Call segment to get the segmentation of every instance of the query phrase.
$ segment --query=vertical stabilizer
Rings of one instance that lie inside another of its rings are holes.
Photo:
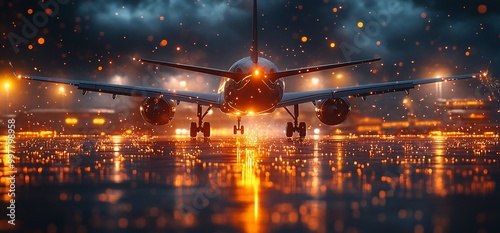
[[[257,13],[257,0],[254,0],[253,7],[253,22],[252,26],[253,30],[252,37],[252,43],[250,51],[251,51],[251,59],[254,63],[258,63],[258,58],[259,54],[258,49],[258,36]]]

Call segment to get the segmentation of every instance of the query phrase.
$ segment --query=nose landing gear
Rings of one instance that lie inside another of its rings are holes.
[[[244,126],[241,125],[241,117],[239,117],[241,116],[237,117],[237,127],[235,124],[233,128],[233,133],[236,135],[239,130],[241,134],[244,134]]]

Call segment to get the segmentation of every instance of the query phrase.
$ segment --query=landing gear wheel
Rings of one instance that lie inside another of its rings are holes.
[[[237,127],[235,124],[233,128],[233,133],[236,135],[238,131],[240,131],[242,135],[243,133],[244,135],[244,126],[241,125],[241,117],[238,117],[237,120]]]
[[[295,106],[294,104],[294,110],[293,114],[287,107],[284,107],[284,108],[292,118],[295,121],[291,122],[287,122],[286,127],[286,137],[290,138],[292,137],[294,132],[298,132],[300,137],[300,139],[304,139],[306,135],[306,123],[304,122],[298,122],[299,112],[299,107],[297,103]]]
[[[300,138],[303,138],[301,139],[305,138],[306,134],[306,123],[304,122],[300,122],[299,125],[299,130],[298,128]]]
[[[198,128],[197,127],[196,122],[191,122],[190,129],[190,135],[192,138],[196,138],[198,132]]]
[[[293,136],[293,132],[294,130],[293,123],[291,122],[287,122],[286,127],[286,137],[291,138]]]
[[[211,131],[210,127],[210,123],[209,122],[205,122],[203,125],[203,129],[202,129],[204,137],[206,138],[210,137],[210,132],[211,134],[210,129]]]
[[[209,106],[206,110],[204,114],[202,111],[202,105],[198,105],[197,108],[197,112],[198,124],[195,122],[191,122],[190,129],[190,135],[192,138],[196,138],[198,132],[202,132],[205,138],[211,137],[210,136],[210,123],[208,122],[203,122],[204,117],[207,115],[212,108],[212,106]]]

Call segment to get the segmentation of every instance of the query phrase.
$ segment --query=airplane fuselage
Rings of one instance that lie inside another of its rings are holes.
[[[284,81],[280,79],[273,81],[267,78],[267,74],[278,72],[276,65],[264,58],[259,58],[258,63],[254,63],[248,56],[236,62],[230,67],[229,71],[237,73],[248,74],[241,80],[237,81],[225,78],[222,83],[221,94],[221,111],[227,114],[242,116],[247,115],[272,113],[275,110],[276,106],[282,99],[284,91]]]

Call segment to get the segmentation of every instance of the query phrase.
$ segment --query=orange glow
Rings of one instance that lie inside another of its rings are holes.
[[[164,39],[160,42],[160,46],[164,47],[165,46],[168,44],[168,41]]]
[[[470,117],[472,119],[482,119],[486,117],[484,115],[470,114],[469,118]]]
[[[363,21],[362,23],[361,21],[357,23],[357,27],[360,28],[362,28],[364,26]]]
[[[255,70],[254,70],[253,74],[254,72],[254,76],[259,76],[260,75],[260,71],[257,69]]]
[[[103,67],[102,66],[98,66],[97,70],[98,69],[100,71],[104,70],[103,69]]]
[[[39,44],[41,45],[45,43],[45,42],[44,38],[39,38],[38,41]]]
[[[31,15],[32,13],[33,15],[33,9],[29,9],[28,8],[27,13]]]
[[[93,119],[93,124],[96,125],[103,125],[105,123],[105,119],[101,118],[97,118]]]
[[[487,10],[487,7],[483,4],[481,5],[479,5],[478,8],[478,12],[481,14],[485,14]]]
[[[69,125],[73,125],[77,123],[78,123],[78,119],[76,118],[66,118],[65,121],[65,123]]]
[[[338,11],[338,8],[335,7],[331,10],[335,13]]]
[[[466,56],[470,56],[470,52],[468,50],[465,54]]]
[[[28,45],[28,49],[31,50],[33,49],[33,45],[29,44],[31,45]]]
[[[334,48],[336,45],[333,41],[330,45],[331,48]]]
[[[301,39],[302,43],[303,41],[304,43],[308,41],[308,38],[305,36],[304,35]]]

